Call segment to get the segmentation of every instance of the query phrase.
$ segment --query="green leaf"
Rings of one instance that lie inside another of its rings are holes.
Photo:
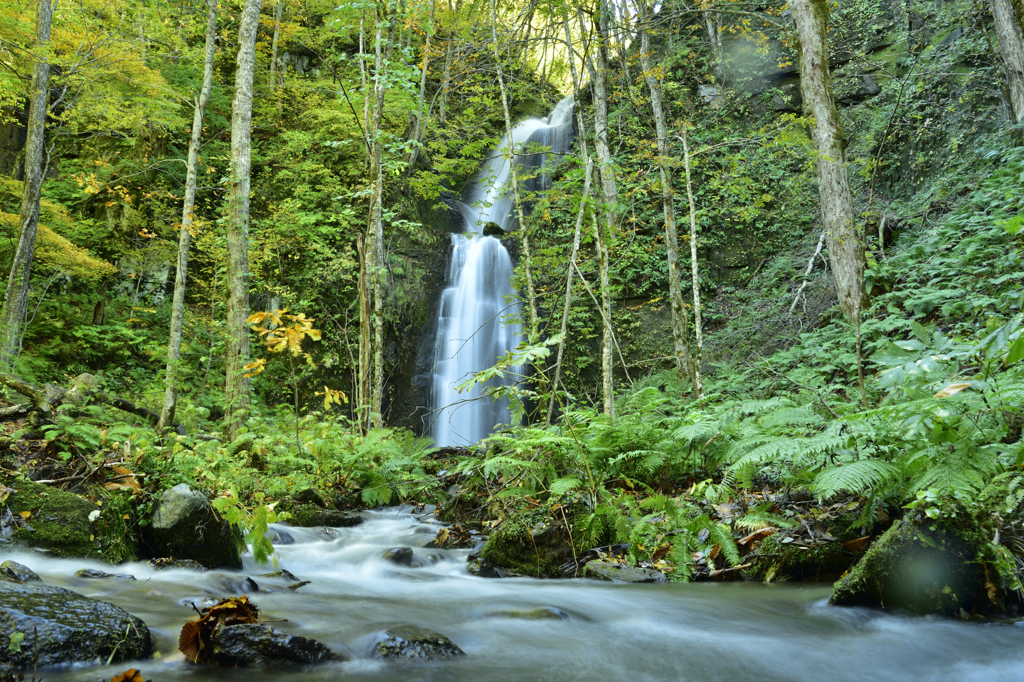
[[[1017,339],[1010,347],[1009,352],[1005,360],[1004,365],[1007,367],[1024,359],[1024,334],[1022,334]]]

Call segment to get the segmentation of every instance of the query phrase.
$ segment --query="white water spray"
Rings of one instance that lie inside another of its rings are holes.
[[[477,372],[492,366],[498,358],[517,346],[521,338],[521,325],[506,320],[519,318],[519,304],[511,285],[513,262],[501,241],[493,236],[483,236],[483,226],[493,222],[506,232],[519,226],[509,185],[510,165],[506,158],[509,142],[507,135],[474,177],[459,206],[465,220],[467,233],[452,235],[452,257],[447,279],[448,286],[442,294],[434,353],[435,360],[432,393],[433,421],[431,433],[438,446],[469,445],[489,436],[497,424],[508,423],[511,417],[507,400],[492,401],[481,395],[486,387],[478,385],[471,391],[458,392],[457,386]],[[550,169],[559,156],[567,151],[572,141],[573,100],[571,96],[560,102],[546,119],[526,119],[513,129],[511,145],[516,152],[521,194],[528,210],[533,202],[528,198],[550,187]],[[510,384],[512,379],[505,378],[502,383]]]

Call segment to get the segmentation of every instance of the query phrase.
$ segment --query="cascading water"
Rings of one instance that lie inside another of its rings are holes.
[[[434,351],[435,360],[432,393],[433,421],[431,433],[436,443],[441,446],[470,444],[488,436],[496,424],[509,422],[510,413],[507,401],[492,401],[481,396],[485,387],[479,386],[468,392],[459,393],[456,387],[474,373],[492,366],[498,358],[517,346],[521,335],[521,325],[504,320],[519,317],[519,306],[511,284],[513,264],[509,254],[498,238],[483,235],[484,226],[493,222],[505,232],[517,226],[517,216],[509,183],[511,167],[506,157],[509,144],[516,150],[524,212],[528,212],[536,193],[550,188],[550,164],[567,151],[572,141],[573,100],[570,96],[560,102],[546,119],[527,119],[513,128],[511,144],[506,136],[476,175],[459,205],[468,233],[452,234],[452,257],[447,279],[448,285],[442,295]]]

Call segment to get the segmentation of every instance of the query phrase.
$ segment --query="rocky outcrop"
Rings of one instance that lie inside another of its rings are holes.
[[[218,516],[203,493],[191,490],[187,485],[181,484],[162,493],[160,504],[153,516],[152,522],[145,535],[147,543],[155,556],[179,560],[192,560],[208,568],[242,568],[241,557],[235,532],[228,523]]]
[[[0,579],[0,640],[6,644],[0,648],[0,663],[6,663],[17,669],[31,668],[36,662],[40,667],[53,665],[86,662],[104,662],[111,657],[114,662],[147,658],[153,652],[150,633],[145,623],[116,606],[88,598],[66,589],[34,582],[28,584]],[[11,651],[6,645],[12,634],[25,633],[20,648]],[[37,653],[38,661],[32,660]]]
[[[566,523],[561,520],[548,518],[526,511],[512,516],[490,535],[479,556],[482,561],[481,569],[489,567],[508,574],[542,578],[562,578],[561,565],[573,559],[573,540],[566,530]]]
[[[316,664],[334,660],[342,660],[346,658],[319,641],[304,637],[282,633],[269,625],[253,623],[221,626],[215,630],[212,640],[212,654],[215,664],[234,667],[279,667]]]
[[[463,651],[448,638],[443,635],[425,628],[407,624],[403,624],[384,631],[373,646],[373,657],[384,659],[417,659],[424,660],[465,655]]]
[[[137,579],[133,576],[128,574],[113,574],[94,569],[81,569],[74,574],[79,578],[96,579],[105,579],[126,580],[133,581]]]
[[[631,567],[627,565],[610,561],[590,561],[583,567],[583,577],[614,582],[631,583],[663,583],[668,581],[667,577],[659,571],[649,568]]]
[[[831,603],[842,606],[859,606],[903,610],[918,614],[941,614],[949,616],[984,615],[1003,612],[1001,585],[986,538],[979,533],[971,532],[969,516],[960,518],[957,526],[949,522],[922,522],[917,519],[905,519],[896,523],[876,541],[853,568],[834,585]]]

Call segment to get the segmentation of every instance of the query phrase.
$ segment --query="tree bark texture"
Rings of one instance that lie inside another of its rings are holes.
[[[357,394],[356,404],[359,411],[359,420],[363,428],[369,428],[369,421],[365,415],[370,399],[371,355],[371,328],[370,301],[366,254],[362,235],[357,236],[357,252],[359,260],[359,283],[358,287],[359,305],[359,334]]]
[[[696,346],[692,359],[692,372],[695,395],[700,400],[704,395],[702,381],[702,313],[699,289],[699,274],[697,254],[697,231],[695,213],[695,202],[693,196],[689,153],[688,148],[686,123],[682,130],[682,139],[684,150],[684,162],[689,209],[691,262],[694,315],[695,342]]]
[[[227,301],[226,378],[225,393],[226,407],[225,422],[228,435],[234,440],[251,406],[250,381],[245,375],[244,366],[249,362],[250,354],[248,325],[249,305],[248,291],[249,283],[248,247],[251,162],[251,125],[254,81],[255,49],[261,0],[246,0],[241,15],[239,34],[239,48],[236,65],[234,102],[232,107],[231,162],[227,224]]]
[[[599,13],[599,27],[597,45],[596,63],[591,69],[594,98],[594,112],[595,144],[599,167],[604,205],[603,212],[609,232],[615,230],[618,225],[617,196],[617,182],[609,143],[608,120],[608,86],[607,82],[609,69],[608,50],[608,34],[607,0],[600,0]]]
[[[1016,7],[1013,0],[990,0],[1001,55],[1007,79],[1007,85],[1015,124],[1024,121],[1024,35],[1022,35],[1022,25],[1024,18],[1019,14],[1022,10],[1019,1]]]
[[[271,61],[269,67],[269,85],[272,91],[276,89],[278,84],[279,56],[279,46],[280,30],[283,17],[284,0],[277,0],[275,10],[275,20],[272,38],[271,57]]]
[[[367,258],[373,298],[373,323],[374,331],[373,374],[370,401],[370,413],[373,425],[378,427],[382,425],[382,410],[384,379],[383,357],[384,335],[383,294],[384,263],[383,220],[382,202],[383,198],[383,142],[381,138],[381,124],[385,99],[385,75],[386,61],[383,54],[381,17],[378,17],[376,26],[373,119],[370,133],[373,144],[371,158],[371,178],[374,184],[368,239],[368,249]],[[388,43],[393,36],[393,24],[389,24]]]
[[[32,264],[38,227],[41,187],[43,179],[43,160],[46,119],[48,104],[50,66],[46,56],[51,32],[52,8],[48,0],[37,0],[35,51],[37,58],[33,71],[24,160],[25,175],[20,207],[18,240],[15,250],[0,318],[0,369],[12,369],[20,349],[24,322],[26,317]]]
[[[662,103],[662,89],[660,79],[650,63],[650,43],[648,31],[645,27],[641,32],[640,60],[650,93],[651,103],[655,119],[659,170],[662,189],[662,198],[669,280],[669,295],[673,338],[677,372],[680,379],[690,373],[687,345],[689,341],[686,326],[686,314],[681,287],[677,229],[674,207],[674,195],[671,169],[669,165],[668,136],[666,120]]]
[[[208,0],[208,19],[205,40],[205,57],[202,87],[195,105],[187,163],[184,202],[178,248],[174,291],[172,305],[165,394],[157,427],[158,431],[164,430],[174,419],[176,407],[178,376],[189,251],[197,187],[198,156],[200,147],[205,109],[211,93],[216,41],[217,0]]]
[[[816,153],[816,161],[822,217],[837,296],[844,315],[856,323],[864,303],[863,282],[865,259],[863,238],[855,223],[846,165],[847,141],[833,99],[828,59],[827,28],[828,10],[826,0],[793,0],[789,5],[796,27],[799,46],[799,69],[805,116],[812,120],[811,135]]]

